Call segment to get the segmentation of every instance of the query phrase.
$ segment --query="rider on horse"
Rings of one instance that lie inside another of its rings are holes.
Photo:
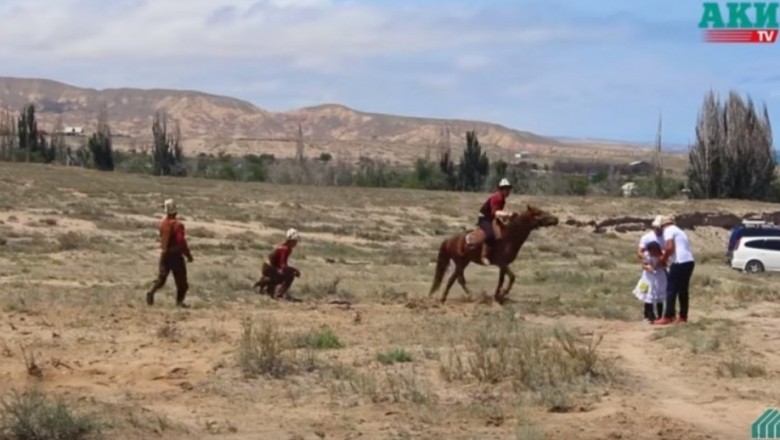
[[[270,288],[268,293],[272,295],[274,299],[280,299],[284,297],[292,284],[295,278],[300,276],[300,271],[297,269],[288,265],[288,259],[299,240],[299,234],[295,229],[291,228],[286,233],[286,240],[277,246],[268,256],[262,267],[262,279],[255,284],[255,289],[260,288],[264,290]]]
[[[498,185],[498,190],[489,197],[482,206],[480,210],[480,216],[477,224],[482,229],[485,234],[485,239],[482,247],[481,260],[484,265],[491,265],[488,257],[490,249],[496,244],[496,239],[493,227],[493,219],[499,219],[499,225],[503,225],[505,220],[511,213],[504,211],[506,200],[511,191],[512,186],[508,179],[503,178]]]

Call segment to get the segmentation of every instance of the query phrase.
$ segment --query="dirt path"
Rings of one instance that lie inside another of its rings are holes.
[[[717,438],[740,438],[744,436],[753,418],[762,410],[761,406],[753,402],[735,400],[720,393],[720,387],[712,388],[706,379],[686,377],[677,370],[683,365],[676,359],[662,359],[653,348],[655,344],[649,340],[651,332],[647,328],[635,329],[624,328],[614,333],[612,340],[624,362],[622,366],[636,379],[641,390],[639,406],[672,418],[698,426],[703,433],[712,433]]]
[[[661,330],[640,322],[608,322],[586,318],[566,318],[567,323],[587,333],[591,332],[604,335],[602,349],[616,358],[619,368],[629,375],[628,386],[632,391],[622,398],[603,403],[600,409],[606,413],[612,412],[615,416],[598,417],[593,413],[589,414],[588,420],[600,419],[607,425],[623,418],[621,432],[633,431],[639,437],[677,439],[733,439],[748,438],[751,423],[767,408],[774,405],[773,396],[766,394],[760,383],[717,377],[715,361],[707,355],[694,355],[682,350],[670,350],[659,340],[653,340],[653,335]],[[744,349],[751,353],[751,344],[780,343],[770,330],[770,319],[766,319],[768,305],[758,305],[748,309],[726,311],[710,317],[730,319],[745,324],[745,330],[741,331]],[[769,369],[778,358],[773,352],[761,356],[763,365]],[[551,324],[552,319],[540,317],[529,317],[529,321]],[[775,372],[769,371],[768,377],[758,380],[772,383]]]

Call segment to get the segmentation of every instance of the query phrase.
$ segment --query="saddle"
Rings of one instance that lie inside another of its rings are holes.
[[[480,238],[485,234],[481,227],[477,227],[466,234],[465,239],[466,245],[471,247],[480,245],[484,243],[484,238]],[[492,222],[493,233],[496,240],[500,240],[502,237],[502,228],[496,218]]]

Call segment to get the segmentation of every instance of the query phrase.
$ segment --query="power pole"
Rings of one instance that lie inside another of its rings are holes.
[[[304,162],[304,154],[305,144],[302,129],[302,125],[298,123],[298,130],[296,142],[296,159],[300,165]]]
[[[657,133],[656,139],[654,164],[655,172],[655,197],[660,198],[664,196],[663,175],[663,168],[661,155],[662,149],[662,114],[659,114]]]

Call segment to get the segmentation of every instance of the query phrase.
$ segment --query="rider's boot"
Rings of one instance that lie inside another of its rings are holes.
[[[481,254],[481,260],[483,265],[489,266],[491,263],[488,257],[490,249],[489,245],[486,243],[482,245]]]

